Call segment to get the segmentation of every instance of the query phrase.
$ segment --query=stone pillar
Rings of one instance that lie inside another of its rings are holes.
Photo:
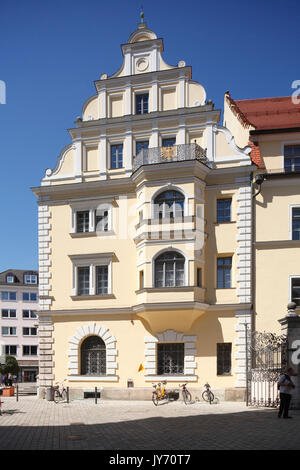
[[[287,337],[288,353],[287,368],[293,367],[296,375],[292,379],[296,387],[293,392],[293,395],[291,405],[291,409],[300,409],[300,319],[299,315],[297,315],[295,310],[297,305],[293,301],[287,305],[288,311],[287,315],[283,319],[279,320],[282,330],[282,334]]]

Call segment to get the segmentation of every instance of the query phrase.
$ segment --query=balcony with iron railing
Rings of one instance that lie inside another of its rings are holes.
[[[201,162],[207,166],[210,166],[210,162],[208,160],[206,156],[206,149],[204,149],[194,142],[190,144],[183,144],[166,147],[145,148],[140,150],[140,151],[134,159],[134,171],[144,165],[148,165],[166,163],[183,161],[196,160]]]

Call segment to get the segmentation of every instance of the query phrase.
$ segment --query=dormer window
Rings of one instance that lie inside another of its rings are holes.
[[[149,97],[149,93],[146,93],[142,94],[137,94],[135,100],[136,98],[136,114],[146,114],[150,111],[148,111],[149,107],[148,108]]]
[[[12,275],[7,275],[6,279],[7,283],[14,283],[15,281],[15,277]]]
[[[37,284],[37,275],[35,274],[25,274],[24,277],[24,283],[27,284]]]

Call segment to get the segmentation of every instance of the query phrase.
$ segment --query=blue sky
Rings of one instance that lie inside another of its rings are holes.
[[[147,25],[164,39],[164,59],[172,65],[183,59],[193,67],[193,79],[199,81],[206,89],[208,99],[212,99],[218,108],[222,108],[224,92],[228,89],[236,99],[291,95],[291,81],[300,80],[299,55],[300,31],[299,27],[300,11],[297,0],[275,1],[216,0],[212,2],[148,0],[135,1],[67,0],[36,1],[32,0],[12,0],[1,5],[0,58],[0,79],[6,83],[6,104],[0,104],[0,147],[1,163],[0,182],[1,193],[0,270],[11,268],[37,269],[37,210],[36,199],[29,188],[38,186],[46,168],[55,166],[59,151],[71,141],[66,129],[72,127],[84,101],[95,92],[93,81],[103,73],[111,74],[119,68],[122,60],[120,44],[125,43],[139,21],[140,4],[143,3]]]

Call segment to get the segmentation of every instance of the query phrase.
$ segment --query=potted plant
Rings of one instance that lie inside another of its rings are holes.
[[[0,364],[0,373],[5,376],[5,383],[9,385],[3,389],[3,396],[13,396],[14,394],[14,388],[10,379],[9,380],[9,375],[15,375],[17,374],[19,370],[19,366],[17,361],[15,357],[13,356],[7,355],[6,354],[4,363]]]

